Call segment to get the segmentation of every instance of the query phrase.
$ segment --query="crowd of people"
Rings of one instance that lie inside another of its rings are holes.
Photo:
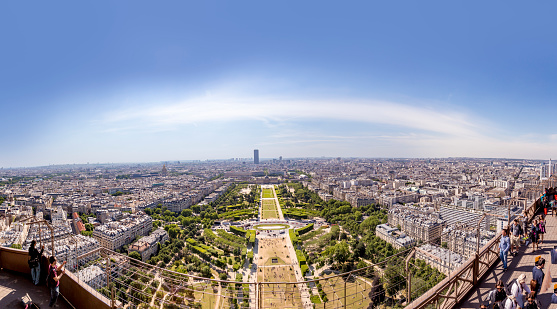
[[[480,308],[511,309],[530,309],[547,308],[549,304],[542,305],[538,297],[539,294],[544,292],[551,287],[551,275],[546,276],[545,272],[546,260],[540,256],[535,257],[535,264],[532,269],[532,279],[528,281],[525,274],[521,274],[516,278],[507,283],[500,280],[496,283],[495,289],[489,292],[486,298],[480,305]],[[508,267],[508,255],[516,256],[519,252],[522,242],[527,246],[526,250],[530,249],[529,245],[532,244],[531,252],[535,252],[540,249],[540,245],[543,244],[546,227],[545,216],[548,213],[544,211],[544,214],[534,219],[530,225],[525,219],[521,224],[516,218],[507,229],[503,230],[499,246],[499,255],[503,265],[503,271],[507,271]],[[551,303],[557,303],[557,283],[554,286],[554,293],[551,298]],[[557,260],[557,252],[553,247],[551,252],[552,264]]]

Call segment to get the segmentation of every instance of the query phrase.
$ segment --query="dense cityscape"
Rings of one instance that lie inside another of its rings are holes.
[[[319,304],[344,304],[349,293],[351,308],[374,306],[395,307],[406,305],[408,298],[403,257],[413,248],[414,256],[412,299],[430,289],[472,257],[513,220],[522,218],[527,207],[539,199],[541,185],[550,181],[556,165],[550,161],[458,158],[404,159],[329,158],[259,159],[259,151],[255,150],[253,159],[123,164],[60,165],[31,168],[6,169],[0,170],[0,245],[27,251],[32,240],[45,247],[46,255],[55,254],[80,281],[115,301],[118,307],[169,308],[184,306],[221,309],[227,301],[232,307],[252,308],[259,299],[253,285],[228,284],[224,281],[252,283],[265,282],[299,282],[317,280],[294,288],[284,288],[282,297],[267,297],[263,300],[269,308],[283,299],[293,308],[313,308]],[[356,292],[344,291],[343,302],[337,287],[326,279],[330,276],[360,269],[352,279]],[[163,269],[190,276],[185,287],[178,291],[170,289],[171,279],[163,274]],[[130,275],[128,270],[138,261],[143,276]],[[220,299],[225,287],[233,297]],[[209,286],[203,278],[216,280]]]

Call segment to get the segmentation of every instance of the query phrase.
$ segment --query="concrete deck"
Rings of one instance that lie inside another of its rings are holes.
[[[490,290],[494,289],[496,282],[500,279],[507,283],[516,278],[523,273],[526,275],[526,282],[529,283],[532,278],[532,272],[535,257],[540,255],[547,261],[544,270],[545,275],[548,276],[548,270],[550,269],[553,279],[553,283],[551,289],[545,292],[541,291],[538,297],[541,303],[543,308],[557,309],[557,304],[550,304],[550,299],[553,292],[553,284],[557,283],[557,265],[551,265],[550,250],[557,246],[557,217],[553,217],[550,212],[546,218],[546,232],[543,242],[535,252],[533,252],[531,243],[527,249],[523,244],[517,256],[513,257],[509,255],[508,262],[508,271],[503,273],[503,267],[501,261],[491,269],[484,279],[476,288],[472,293],[467,300],[460,304],[459,308],[479,308],[480,301],[485,299]]]
[[[49,308],[48,306],[50,299],[50,289],[43,283],[37,286],[32,283],[30,275],[23,274],[2,269],[0,272],[0,308],[24,308],[21,302],[21,298],[28,294],[31,298],[33,302],[37,304],[41,308]],[[64,298],[60,295],[55,306],[52,308],[74,308],[66,302]]]

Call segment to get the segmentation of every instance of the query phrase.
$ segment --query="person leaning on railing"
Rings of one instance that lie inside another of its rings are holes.
[[[59,295],[59,286],[61,277],[65,274],[65,269],[62,269],[66,263],[65,260],[61,265],[57,267],[56,259],[54,256],[50,256],[49,261],[50,263],[48,272],[47,283],[51,291],[51,299],[49,305],[51,308],[55,304]]]
[[[28,264],[30,268],[31,272],[32,280],[35,286],[39,284],[40,274],[40,258],[42,255],[44,251],[44,245],[41,246],[41,250],[40,252],[35,248],[36,242],[35,240],[32,240],[29,249],[29,257]]]

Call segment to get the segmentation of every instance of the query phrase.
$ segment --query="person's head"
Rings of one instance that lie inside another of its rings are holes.
[[[527,301],[530,303],[533,303],[534,301],[535,296],[535,292],[530,292],[527,297]]]
[[[56,262],[56,258],[54,256],[50,256],[49,259],[50,264],[55,264]]]
[[[545,260],[544,258],[540,258],[536,263],[538,264],[536,264],[540,269],[543,268],[544,268],[545,264]]]
[[[537,290],[537,281],[534,279],[533,278],[530,282],[530,290],[533,291]]]
[[[504,284],[502,280],[499,280],[496,285],[497,290],[500,291],[504,288]]]
[[[486,304],[484,303],[483,302],[480,306],[480,309],[487,309],[488,308]]]
[[[507,233],[506,229],[503,229],[502,231],[502,235],[505,236],[507,235]]]
[[[34,240],[32,240],[30,246],[30,248],[34,248],[36,244],[36,241]]]
[[[525,274],[521,274],[517,279],[518,283],[522,285],[523,283],[524,285],[526,281],[526,277]]]
[[[538,220],[536,219],[532,222],[535,224],[539,223],[538,222]]]

